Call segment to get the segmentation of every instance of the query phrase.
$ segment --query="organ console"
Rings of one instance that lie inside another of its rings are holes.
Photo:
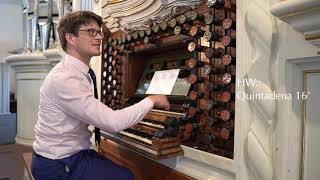
[[[191,20],[194,21],[198,20],[199,21],[204,21],[204,16],[196,11],[192,11],[191,14]]]
[[[204,18],[206,24],[208,25],[212,25],[212,24],[217,26],[221,26],[223,22],[224,19],[215,18],[213,15],[210,14],[206,16],[205,19]]]
[[[215,75],[215,83],[219,84],[223,84],[225,85],[231,83],[231,82],[234,83],[235,79],[234,75],[230,75],[229,73],[225,73],[223,74]]]
[[[221,85],[209,82],[204,86],[205,91],[209,93],[210,93],[223,90],[223,86]]]
[[[188,46],[188,50],[191,52],[197,51],[202,52],[206,49],[206,47],[199,45],[194,42],[190,42]]]
[[[149,36],[150,36],[152,31],[150,27],[147,27],[145,30],[146,35]]]
[[[132,38],[135,40],[137,40],[139,35],[137,31],[136,31],[132,34]]]
[[[107,136],[111,139],[127,145],[132,147],[139,151],[139,152],[144,153],[150,157],[157,159],[166,158],[175,155],[179,155],[183,153],[180,146],[180,142],[177,136],[178,132],[178,128],[176,124],[177,120],[176,117],[183,117],[186,115],[183,113],[174,113],[163,111],[153,110],[139,123],[133,127],[120,132],[119,131],[120,136],[114,134]]]
[[[193,37],[200,37],[204,35],[205,31],[201,30],[201,28],[194,26],[192,27],[191,27],[190,31],[190,35]]]
[[[225,0],[208,0],[207,4],[208,8],[212,8],[219,9],[223,8],[225,4]]]
[[[219,101],[221,102],[217,101],[213,101],[209,99],[201,99],[200,101],[200,105],[199,105],[201,109],[207,110],[208,111],[212,109],[212,108],[216,108],[220,106],[223,106],[224,105],[223,102]]]
[[[215,94],[214,99],[214,100],[219,102],[223,102],[227,103],[228,102],[232,99],[234,99],[234,94],[232,94],[226,91],[221,91],[223,92],[219,92]]]
[[[144,30],[140,30],[139,32],[138,30],[138,34],[140,38],[144,38],[145,34],[145,31]]]
[[[229,120],[231,115],[230,111],[226,110],[220,110],[222,111],[218,111],[216,116],[214,117],[219,118],[224,121],[225,121]]]
[[[202,77],[196,76],[195,74],[191,74],[188,79],[188,82],[192,83],[190,84],[203,83],[204,82],[204,78]]]
[[[198,99],[202,99],[204,97],[204,93],[200,92],[192,91],[189,93],[189,96],[190,100],[194,101]]]
[[[230,56],[232,55],[226,54],[224,55],[223,55],[221,59],[215,59],[214,62],[216,67],[221,69],[227,67],[225,66],[235,65],[235,57]]]
[[[174,18],[170,20],[168,25],[170,26],[168,27],[174,28],[177,24],[177,22],[175,18]],[[167,30],[165,29],[167,28],[163,29],[161,30]],[[160,25],[160,27],[161,27],[161,26]]]
[[[219,74],[222,72],[218,69],[217,68],[213,68],[209,65],[206,65],[202,68],[204,69],[204,74],[208,75],[215,74]]]
[[[155,24],[157,25],[153,25],[151,28],[151,29],[153,32],[154,33],[158,33],[159,31],[159,27],[160,29],[159,25]]]
[[[221,39],[221,41],[224,47],[225,46],[230,46],[235,47],[236,43],[236,40],[231,38],[230,36],[223,36]]]
[[[185,15],[183,14],[179,16],[177,20],[178,22],[178,24],[182,25],[186,23],[190,24],[191,22],[192,24],[192,20]]]
[[[128,34],[126,37],[126,41],[129,42],[130,42],[132,37],[131,34]]]
[[[184,28],[179,27],[181,26],[176,26],[174,29],[174,34],[177,35],[184,34],[182,35],[187,35],[189,32],[189,30]]]
[[[236,23],[230,18],[226,18],[225,20],[224,18],[222,25],[223,23],[223,28],[226,29],[231,29],[235,30],[236,28]]]
[[[215,58],[219,58],[223,55],[224,51],[223,49],[219,48],[216,49],[212,48],[207,48],[205,51],[205,55],[208,59]]]
[[[113,33],[111,38],[105,36],[103,40],[102,73],[101,101],[115,110],[127,107],[147,97],[147,91],[156,72],[164,70],[179,69],[179,74],[171,92],[168,96],[171,108],[168,112],[161,109],[154,109],[145,116],[143,120],[136,125],[118,133],[103,133],[105,137],[151,159],[161,159],[184,154],[181,145],[190,147],[229,158],[233,158],[233,140],[235,109],[234,111],[235,91],[236,45],[235,33],[236,23],[230,13],[234,9],[225,6],[230,2],[226,0],[208,0],[197,8],[169,18],[169,21],[154,22],[144,29],[140,29],[125,33],[120,31]],[[199,41],[203,37],[206,42]]]
[[[191,59],[186,60],[185,64],[186,62],[186,64],[189,68],[202,67],[204,64],[202,61],[194,59],[195,58],[191,58]]]
[[[191,117],[197,115],[204,113],[202,112],[204,111],[200,108],[190,107],[188,110],[189,117],[190,115]]]
[[[217,30],[214,32],[206,31],[203,36],[205,40],[209,42],[212,41],[219,41],[219,40],[222,36],[222,34],[221,36],[222,32],[218,30]]]

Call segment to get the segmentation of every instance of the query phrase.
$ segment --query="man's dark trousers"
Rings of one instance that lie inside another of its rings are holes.
[[[69,157],[61,159],[56,160],[52,160],[41,156],[33,152],[32,165],[32,174],[35,180],[133,180],[134,177],[130,170],[124,167],[118,165],[107,159],[93,150],[83,150]]]

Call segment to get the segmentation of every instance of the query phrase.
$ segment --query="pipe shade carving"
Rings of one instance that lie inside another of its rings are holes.
[[[109,2],[103,5],[102,14],[104,21],[111,32],[114,32],[118,30],[122,30],[126,31],[137,30],[143,29],[154,23],[159,23],[165,21],[169,19],[174,15],[190,9],[195,7],[204,1],[196,0],[171,0],[166,1],[156,0],[134,0],[130,1],[123,1],[115,3]]]

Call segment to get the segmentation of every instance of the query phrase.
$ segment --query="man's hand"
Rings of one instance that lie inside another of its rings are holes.
[[[170,106],[167,96],[163,95],[152,95],[147,97],[149,98],[149,99],[153,101],[155,107],[162,108],[166,109],[164,110],[169,110],[170,108]]]

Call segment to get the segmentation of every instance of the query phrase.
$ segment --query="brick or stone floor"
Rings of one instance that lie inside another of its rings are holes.
[[[11,144],[7,145],[0,145],[0,180],[7,178],[10,178],[10,180],[20,180],[23,178],[24,166],[24,161],[22,157],[22,154],[28,152],[32,152],[32,147],[15,144]]]

